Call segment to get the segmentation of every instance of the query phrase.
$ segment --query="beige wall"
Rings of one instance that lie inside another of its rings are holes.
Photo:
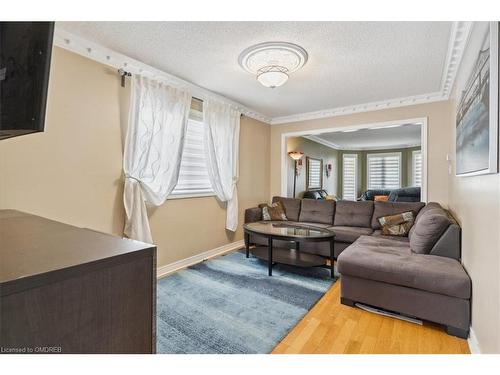
[[[500,175],[496,174],[468,177],[454,177],[455,166],[453,161],[453,173],[449,178],[450,197],[449,202],[450,208],[461,223],[462,229],[462,253],[463,263],[472,279],[473,292],[472,313],[472,327],[479,344],[482,353],[500,353]],[[466,51],[457,79],[458,88],[462,86],[475,59],[472,52],[480,43],[476,25],[469,40],[469,47]],[[455,118],[457,99],[452,102],[452,117],[450,121],[449,146],[455,156]],[[459,97],[455,92],[454,97]]]
[[[118,235],[122,233],[124,217],[122,198],[122,160],[123,126],[126,122],[128,90],[120,88],[120,80],[115,70],[59,48],[55,48],[52,62],[47,119],[45,132],[0,141],[0,208],[13,208],[41,215],[71,224]],[[214,197],[172,200],[151,211],[151,225],[154,239],[158,246],[158,266],[164,265],[228,243],[242,238],[241,226],[235,234],[227,233],[225,229],[225,210]],[[239,199],[241,221],[244,209],[266,200],[269,195],[269,174],[270,126],[244,116],[241,122]]]
[[[46,127],[46,132],[0,141],[0,208],[13,208],[37,214],[76,225],[119,235],[122,231],[124,217],[122,201],[122,156],[123,126],[126,122],[127,104],[127,91],[120,87],[115,70],[56,47],[53,60]],[[285,132],[336,127],[420,117],[428,117],[428,199],[448,205],[463,225],[463,262],[473,281],[472,325],[482,352],[500,352],[500,207],[500,174],[460,178],[449,175],[446,154],[454,152],[455,142],[454,123],[455,101],[447,101],[271,126],[243,117],[241,127],[239,198],[241,221],[244,209],[281,193],[281,135]],[[151,211],[151,224],[154,238],[158,245],[158,265],[164,265],[242,238],[241,228],[233,235],[224,231],[225,211],[213,197],[192,199],[172,200]],[[459,81],[464,79],[463,74],[459,74]]]
[[[428,201],[438,201],[446,206],[448,202],[448,163],[445,157],[449,151],[449,144],[443,140],[449,139],[451,106],[448,100],[439,102],[368,112],[322,119],[310,120],[271,126],[271,195],[281,195],[281,137],[283,133],[308,130],[331,128],[363,124],[370,124],[380,122],[394,121],[414,118],[427,117],[428,121]]]

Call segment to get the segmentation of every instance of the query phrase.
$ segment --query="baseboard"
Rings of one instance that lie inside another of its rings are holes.
[[[209,250],[191,257],[180,260],[161,267],[157,267],[157,278],[161,278],[166,276],[181,269],[185,268],[211,258],[217,256],[236,250],[244,246],[244,240],[240,240],[219,247],[214,249]]]
[[[469,334],[468,343],[471,354],[481,354],[481,351],[478,343],[477,338],[474,331],[471,326]]]

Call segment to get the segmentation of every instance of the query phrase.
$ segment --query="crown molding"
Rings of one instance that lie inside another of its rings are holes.
[[[305,138],[338,151],[372,151],[389,150],[393,150],[410,148],[417,147],[421,146],[421,143],[401,144],[401,145],[386,147],[342,147],[332,142],[326,140],[316,135],[306,135],[302,137]]]
[[[426,94],[397,98],[381,101],[327,109],[287,116],[277,117],[272,118],[271,125],[275,125],[294,122],[332,117],[379,110],[448,100],[453,88],[458,70],[460,66],[465,48],[473,25],[473,21],[454,21],[452,25],[446,58],[443,68],[440,91]]]
[[[332,142],[326,140],[316,135],[304,135],[303,138],[305,138],[335,150],[342,150],[342,148],[338,145]]]
[[[472,21],[455,21],[452,25],[452,29],[450,34],[450,38],[448,46],[448,50],[442,75],[441,92],[445,95],[447,99],[450,97],[466,46],[472,29],[473,23]]]
[[[441,92],[437,92],[428,94],[398,98],[383,101],[373,102],[350,106],[333,108],[317,111],[287,116],[277,117],[272,118],[271,125],[275,125],[301,121],[319,119],[340,116],[373,111],[400,107],[434,102],[439,101],[443,101],[449,99]]]
[[[70,51],[106,65],[119,69],[123,69],[134,74],[139,74],[180,87],[188,89],[194,97],[201,99],[216,99],[235,106],[244,115],[265,123],[270,124],[271,118],[241,104],[204,88],[165,72],[96,43],[59,28],[56,23],[56,29],[54,35],[54,45]]]
[[[446,58],[443,68],[440,91],[436,92],[381,101],[358,104],[350,106],[332,108],[286,116],[272,117],[266,115],[190,82],[186,81],[98,44],[85,39],[57,27],[54,37],[54,45],[81,55],[106,65],[126,70],[136,74],[141,74],[149,77],[168,82],[176,86],[188,88],[193,95],[201,99],[217,99],[236,106],[244,115],[271,125],[276,125],[301,121],[319,119],[414,105],[448,100],[452,91],[456,77],[473,24],[471,21],[455,21],[452,25]]]

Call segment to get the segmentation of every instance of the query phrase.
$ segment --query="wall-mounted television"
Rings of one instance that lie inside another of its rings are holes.
[[[0,22],[0,140],[20,135],[43,131],[44,127],[47,96],[54,27],[54,22]]]

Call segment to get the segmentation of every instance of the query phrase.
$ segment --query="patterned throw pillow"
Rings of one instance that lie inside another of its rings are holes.
[[[258,206],[262,209],[262,217],[264,221],[284,221],[288,220],[286,216],[284,208],[281,202],[279,201],[270,205],[266,204],[262,204]]]
[[[407,236],[414,222],[414,216],[413,212],[409,211],[400,214],[382,217],[377,219],[382,227],[382,235],[401,236]]]

